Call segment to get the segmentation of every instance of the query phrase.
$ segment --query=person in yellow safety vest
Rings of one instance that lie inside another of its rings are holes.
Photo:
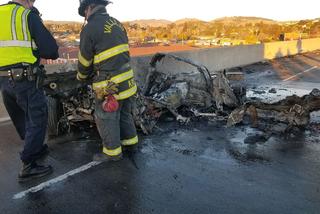
[[[19,183],[47,175],[53,171],[50,165],[46,166],[38,165],[36,161],[48,154],[48,147],[44,143],[48,116],[47,109],[47,101],[43,90],[37,87],[38,72],[42,71],[39,66],[40,58],[53,59],[58,58],[58,47],[55,40],[43,24],[38,12],[33,8],[34,0],[16,0],[0,6],[0,75],[3,80],[1,86],[2,97],[4,104],[15,127],[21,139],[25,142],[24,147],[20,155],[23,165],[18,177]]]
[[[106,11],[106,7],[110,2],[107,0],[80,0],[80,5],[78,11],[80,16],[83,16],[87,22],[82,31],[80,37],[80,47],[77,80],[93,79],[93,84],[92,86],[96,96],[95,117],[96,124],[103,143],[102,153],[96,154],[93,160],[100,161],[107,161],[111,160],[116,161],[122,159],[122,148],[135,148],[138,142],[138,137],[132,115],[132,108],[134,96],[137,91],[137,86],[134,79],[134,73],[130,65],[130,60],[128,40],[126,31],[122,24],[116,19],[110,16]]]

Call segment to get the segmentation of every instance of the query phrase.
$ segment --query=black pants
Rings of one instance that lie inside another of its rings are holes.
[[[110,113],[103,111],[101,105],[103,101],[96,100],[95,115],[95,119],[98,130],[102,139],[103,144],[104,148],[103,152],[110,156],[117,155],[121,152],[121,146],[128,146],[133,145],[138,143],[137,133],[132,115],[132,103],[134,100],[134,96],[124,100],[119,101],[119,107],[118,111]]]
[[[14,82],[14,83],[6,78],[2,83],[2,93],[4,104],[15,127],[21,139],[25,141],[24,148],[20,155],[22,161],[26,163],[31,162],[35,160],[35,156],[43,149],[43,145],[46,133],[47,122],[48,114],[47,104],[47,100],[42,89],[37,89],[34,81],[23,80],[19,82]]]

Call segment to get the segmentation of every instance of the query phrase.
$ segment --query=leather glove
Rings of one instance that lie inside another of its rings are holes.
[[[111,81],[107,81],[107,84],[105,89],[106,95],[106,96],[111,95],[118,93],[119,89],[118,90],[119,85],[118,84]]]
[[[118,89],[119,85],[111,81],[107,80],[97,83],[95,83],[93,84],[93,88],[95,92],[97,99],[102,100],[104,100],[105,97],[111,95],[118,93],[119,90]]]

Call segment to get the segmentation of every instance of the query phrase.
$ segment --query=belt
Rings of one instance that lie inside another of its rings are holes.
[[[6,71],[0,71],[0,77],[7,77],[16,81],[20,81],[24,80],[28,78],[30,78],[30,72],[31,70],[27,68],[13,68]]]
[[[10,77],[9,71],[0,71],[0,77]]]
[[[10,76],[14,74],[18,73],[26,75],[28,70],[28,68],[11,68],[13,69],[9,69],[4,71],[0,71],[0,76]]]

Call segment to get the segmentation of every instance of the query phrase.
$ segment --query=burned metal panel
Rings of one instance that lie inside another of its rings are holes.
[[[285,129],[278,129],[287,132],[296,127],[303,129],[309,124],[310,120],[310,114],[315,111],[320,111],[320,89],[313,89],[310,93],[301,97],[297,96],[298,95],[289,96],[284,99],[274,103],[265,103],[261,101],[249,102],[242,106],[234,110],[230,115],[227,124],[229,127],[244,121],[245,116],[249,116],[253,127],[259,127],[259,122],[268,123],[270,127],[273,124],[285,124]]]

